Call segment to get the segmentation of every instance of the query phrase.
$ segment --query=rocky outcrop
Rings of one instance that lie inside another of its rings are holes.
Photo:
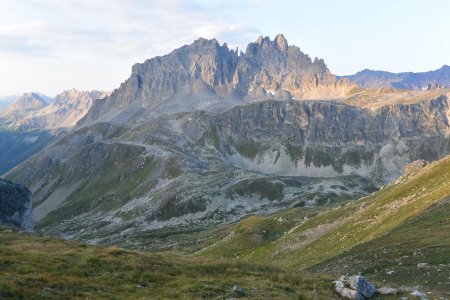
[[[401,89],[420,90],[425,90],[445,88],[450,88],[450,66],[445,65],[438,69],[433,71],[413,73],[414,72],[394,73],[382,71],[377,71],[366,69],[353,75],[338,77],[341,78],[347,78],[357,83],[362,87],[370,88],[389,87]]]
[[[4,179],[0,179],[0,223],[16,226],[28,231],[32,231],[34,224],[34,218],[32,212],[32,206],[30,197],[32,193],[27,188]]]
[[[87,116],[80,124],[86,124],[100,119],[109,120],[125,114],[130,118],[140,109],[159,109],[164,112],[170,106],[170,112],[179,111],[192,111],[198,109],[207,109],[219,105],[236,104],[232,101],[247,101],[265,99],[320,99],[339,98],[347,95],[357,86],[346,79],[338,80],[328,69],[322,59],[312,59],[295,46],[289,46],[283,35],[277,35],[273,41],[268,38],[259,37],[257,41],[248,45],[245,53],[240,53],[236,50],[230,50],[226,44],[220,45],[215,39],[209,40],[201,38],[190,45],[184,46],[164,56],[150,59],[141,64],[134,65],[129,79],[125,82],[109,97],[101,101],[97,101]]]

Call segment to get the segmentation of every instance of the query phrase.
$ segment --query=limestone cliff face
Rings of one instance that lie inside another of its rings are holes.
[[[34,219],[31,207],[31,192],[25,187],[4,179],[0,179],[0,223],[16,226],[28,231],[33,229],[34,225]]]
[[[347,79],[339,80],[329,71],[323,60],[317,58],[313,61],[296,46],[289,46],[283,35],[279,35],[272,41],[267,37],[261,37],[255,42],[248,45],[244,54],[230,49],[226,44],[221,45],[215,40],[198,39],[192,44],[177,49],[165,56],[152,58],[141,64],[134,65],[129,79],[125,82],[109,97],[96,103],[81,124],[86,124],[102,118],[110,118],[126,110],[131,111],[141,108],[150,109],[171,105],[181,107],[180,111],[192,111],[223,102],[260,100],[265,99],[320,99],[338,98],[348,95],[356,86]]]
[[[450,152],[449,100],[445,95],[432,100],[409,104],[399,104],[384,106],[375,112],[331,101],[266,101],[244,106],[236,107],[222,114],[194,119],[186,127],[186,133],[195,139],[212,138],[217,149],[229,157],[229,162],[238,167],[271,174],[295,176],[311,176],[324,177],[355,174],[370,178],[380,184],[388,183],[402,174],[406,164],[417,159],[436,160]]]

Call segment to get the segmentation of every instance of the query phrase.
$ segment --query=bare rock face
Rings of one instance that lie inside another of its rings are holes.
[[[220,45],[215,39],[209,40],[201,38],[192,43],[175,50],[167,55],[150,59],[143,63],[134,65],[129,79],[109,97],[95,103],[91,111],[80,124],[87,124],[102,118],[109,119],[121,114],[132,114],[140,109],[155,109],[172,105],[182,111],[192,111],[198,109],[206,109],[213,105],[264,99],[327,99],[344,97],[357,87],[347,79],[338,80],[328,69],[322,59],[313,60],[296,46],[289,46],[283,35],[277,35],[273,41],[266,37],[259,37],[256,42],[250,43],[244,53],[229,49],[226,44]]]
[[[0,222],[9,225],[16,226],[28,231],[32,230],[34,226],[34,219],[31,206],[32,206],[30,197],[31,193],[28,189],[9,180],[0,179]]]

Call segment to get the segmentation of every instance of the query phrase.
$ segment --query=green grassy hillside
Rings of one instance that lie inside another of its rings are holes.
[[[165,254],[154,254],[129,251],[117,248],[103,248],[67,241],[18,233],[4,227],[0,228],[0,299],[221,299],[239,296],[233,292],[233,286],[237,285],[246,291],[246,295],[239,298],[252,299],[338,299],[332,287],[332,277],[313,276],[305,272],[292,272],[261,264],[256,264],[182,257]]]

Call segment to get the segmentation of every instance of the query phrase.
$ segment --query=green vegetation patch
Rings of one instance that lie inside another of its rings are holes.
[[[237,143],[235,143],[235,149],[243,156],[249,159],[254,160],[257,156],[257,155],[265,152],[269,147],[262,144],[258,142],[256,142],[252,140],[246,140],[248,141],[244,141]]]
[[[226,193],[227,197],[231,198],[235,195],[246,197],[253,195],[259,195],[261,200],[265,198],[271,201],[278,200],[282,200],[284,195],[283,192],[283,187],[284,185],[280,182],[271,180],[270,178],[255,178],[241,181],[228,189]]]

